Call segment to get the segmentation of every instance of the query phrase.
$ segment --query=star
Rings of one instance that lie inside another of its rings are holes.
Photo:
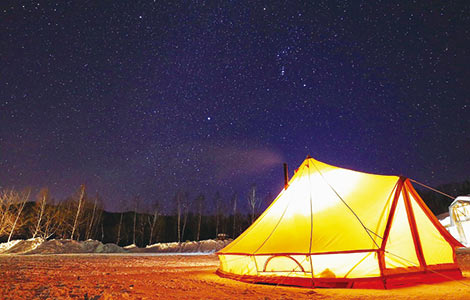
[[[467,132],[470,127],[468,95],[470,62],[468,58],[470,19],[463,17],[468,10],[466,3],[413,3],[386,5],[369,1],[351,9],[351,5],[326,2],[316,7],[294,2],[284,5],[270,6],[254,1],[226,1],[217,6],[199,5],[189,7],[168,1],[142,1],[106,3],[97,7],[91,4],[66,4],[51,0],[31,5],[12,5],[1,10],[4,65],[0,85],[0,188],[51,187],[51,194],[59,201],[68,198],[83,181],[89,182],[89,188],[102,193],[105,207],[118,211],[118,203],[139,194],[145,199],[171,200],[176,190],[213,195],[218,191],[226,198],[235,191],[244,196],[252,183],[257,183],[260,195],[277,192],[282,180],[279,169],[285,161],[294,169],[308,154],[324,162],[357,170],[383,174],[399,173],[435,185],[468,180],[469,165]]]

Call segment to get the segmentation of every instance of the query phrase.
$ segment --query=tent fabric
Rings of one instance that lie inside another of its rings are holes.
[[[287,186],[253,224],[235,240],[217,253],[220,261],[218,275],[243,281],[316,287],[386,288],[408,284],[439,281],[463,277],[455,259],[455,248],[463,246],[451,236],[437,220],[416,192],[408,179],[403,177],[369,174],[332,166],[308,157],[297,170]]]

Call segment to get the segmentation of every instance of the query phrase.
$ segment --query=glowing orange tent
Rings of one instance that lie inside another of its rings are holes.
[[[384,288],[420,283],[425,283],[462,278],[461,272],[455,260],[455,248],[463,246],[452,237],[438,221],[419,196],[407,178],[369,174],[331,166],[308,157],[300,166],[288,185],[265,211],[245,232],[219,252],[220,266],[217,273],[221,276],[244,281],[315,287]]]

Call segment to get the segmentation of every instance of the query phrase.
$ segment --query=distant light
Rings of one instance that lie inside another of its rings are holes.
[[[208,118],[206,119],[210,121],[211,119],[211,117],[206,117]]]

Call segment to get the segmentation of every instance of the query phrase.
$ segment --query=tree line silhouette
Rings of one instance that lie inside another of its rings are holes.
[[[219,191],[209,198],[202,194],[192,197],[187,192],[177,191],[170,202],[170,208],[162,209],[167,203],[163,203],[156,199],[152,201],[145,201],[139,197],[135,197],[128,202],[120,201],[121,211],[117,212],[104,211],[103,200],[99,195],[91,196],[86,192],[86,187],[82,184],[75,194],[61,201],[54,200],[47,189],[43,189],[33,198],[29,189],[19,191],[14,189],[5,189],[0,192],[0,242],[16,239],[40,238],[47,239],[67,239],[82,240],[93,239],[108,243],[114,243],[122,246],[134,244],[140,247],[159,242],[180,242],[188,240],[196,241],[206,239],[236,237],[250,225],[257,216],[273,199],[270,194],[262,199],[257,194],[256,185],[252,185],[247,195],[240,197],[236,194],[232,195],[230,199],[223,199]]]
[[[108,243],[114,243],[122,246],[132,244],[142,247],[159,242],[180,242],[188,240],[195,241],[214,238],[238,237],[275,198],[270,194],[263,198],[258,197],[256,185],[252,185],[246,195],[233,194],[230,199],[223,199],[220,192],[209,198],[202,194],[192,197],[187,192],[177,191],[171,201],[171,208],[164,211],[162,202],[158,200],[144,201],[138,196],[127,202],[121,202],[121,212],[109,212],[104,210],[102,198],[98,195],[90,196],[82,184],[75,194],[61,201],[54,200],[47,189],[43,189],[33,198],[29,189],[22,190],[6,189],[0,191],[0,242],[16,239],[40,238],[47,239],[67,239],[82,240],[93,239]],[[418,189],[419,193],[435,215],[446,212],[452,200],[433,191]],[[470,180],[464,182],[441,185],[437,189],[454,196],[470,194]]]

